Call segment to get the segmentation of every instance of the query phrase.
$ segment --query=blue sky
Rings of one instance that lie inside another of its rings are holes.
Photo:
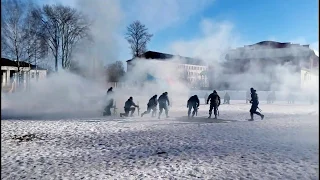
[[[130,51],[127,43],[123,37],[127,25],[134,20],[139,20],[147,26],[154,35],[148,46],[149,50],[159,51],[187,56],[199,56],[203,54],[216,58],[215,55],[220,53],[222,49],[236,47],[265,40],[272,40],[284,42],[292,42],[304,44],[310,44],[312,48],[318,51],[318,30],[319,26],[318,21],[318,0],[312,0],[243,0],[148,0],[79,0],[37,0],[41,3],[60,3],[76,7],[91,15],[96,22],[101,24],[94,27],[97,37],[101,39],[101,43],[107,42],[101,50],[106,53],[105,59],[109,58],[125,60],[130,58]],[[112,47],[109,42],[113,42]]]

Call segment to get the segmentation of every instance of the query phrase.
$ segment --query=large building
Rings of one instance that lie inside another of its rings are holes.
[[[142,56],[138,58],[134,58],[126,61],[127,63],[127,71],[128,73],[132,72],[136,67],[137,69],[138,63],[136,62],[140,62],[144,61],[147,63],[152,61],[152,62],[157,64],[157,66],[162,66],[165,64],[172,67],[176,68],[182,78],[186,80],[191,87],[208,87],[208,80],[205,72],[209,69],[208,68],[205,63],[201,60],[187,57],[177,56],[158,52],[150,51],[145,52]]]
[[[319,68],[313,68],[312,70],[303,68],[301,70],[301,88],[305,90],[316,90],[317,87],[318,89],[319,77]]]
[[[319,58],[312,49],[309,48],[309,45],[304,45],[288,43],[284,43],[272,41],[263,41],[252,45],[249,45],[231,50],[226,54],[224,66],[224,73],[223,73],[226,77],[230,77],[251,72],[253,74],[261,72],[265,74],[269,74],[268,80],[260,79],[260,84],[256,86],[261,87],[261,90],[277,90],[280,85],[279,77],[280,75],[276,78],[275,71],[276,71],[274,67],[280,67],[286,68],[290,67],[294,69],[292,70],[299,73],[299,77],[292,77],[292,79],[298,79],[300,82],[300,73],[302,68],[312,70],[319,67]],[[224,83],[227,88],[231,86],[227,84],[229,83]],[[299,88],[301,83],[296,83]],[[255,86],[254,82],[252,85]]]

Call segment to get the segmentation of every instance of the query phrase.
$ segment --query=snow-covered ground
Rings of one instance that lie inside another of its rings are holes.
[[[158,120],[147,115],[142,118],[136,117],[127,119],[98,117],[93,118],[50,120],[1,120],[1,179],[135,179],[305,179],[319,179],[319,118],[318,105],[300,104],[289,105],[284,102],[277,102],[271,105],[262,102],[260,107],[265,115],[265,119],[261,121],[257,116],[253,122],[246,121],[249,117],[248,111],[251,106],[240,101],[231,101],[232,105],[222,105],[219,109],[220,115],[218,120],[208,120],[208,105],[201,105],[198,116],[191,120],[186,119],[186,106],[177,104],[171,108],[170,114],[171,118]],[[34,133],[41,138],[26,142],[18,142],[10,138],[14,135],[23,135],[28,133]]]

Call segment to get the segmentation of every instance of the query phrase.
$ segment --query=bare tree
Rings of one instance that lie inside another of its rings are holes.
[[[59,13],[61,25],[61,48],[62,52],[61,53],[61,57],[62,67],[69,69],[72,63],[71,61],[71,57],[73,50],[73,49],[78,42],[82,39],[89,36],[89,26],[90,24],[87,19],[83,14],[79,12],[75,9],[69,7],[59,6],[58,5],[57,10]]]
[[[1,18],[2,22],[1,23],[2,27],[1,28],[1,44],[3,44],[4,45],[6,49],[5,54],[6,56],[17,61],[17,64],[18,72],[20,72],[20,61],[23,57],[25,49],[24,47],[25,43],[24,34],[25,34],[24,29],[24,20],[26,16],[26,12],[24,9],[25,3],[24,5],[23,1],[17,0],[3,0],[5,1],[1,1]]]
[[[58,71],[58,59],[59,55],[60,39],[61,35],[60,32],[60,28],[58,18],[58,16],[53,6],[47,5],[45,5],[41,8],[39,8],[33,11],[32,14],[33,18],[37,20],[35,21],[41,22],[41,30],[37,33],[50,49],[54,57],[55,61],[55,71]]]
[[[148,28],[147,28],[139,21],[135,21],[127,27],[126,39],[130,45],[130,48],[132,52],[133,57],[139,57],[145,52],[147,48],[147,43],[152,39],[150,38],[154,35],[148,33]]]
[[[41,21],[39,21],[39,19],[33,17],[33,13],[34,7],[33,8],[32,6],[31,11],[29,11],[25,20],[25,25],[24,29],[25,35],[24,33],[24,38],[26,42],[25,48],[26,48],[25,58],[28,63],[31,63],[37,65],[39,62],[39,60],[43,60],[47,55],[49,50],[47,45],[44,40],[39,36],[41,29]]]
[[[55,70],[58,71],[58,67],[59,57],[61,60],[62,68],[69,68],[71,64],[71,59],[72,51],[75,46],[80,40],[89,35],[89,25],[90,25],[84,15],[75,9],[66,6],[60,5],[45,5],[40,9],[33,12],[33,17],[40,19],[42,26],[42,30],[40,33],[42,38],[46,43],[50,49],[54,57],[55,61]]]
[[[122,61],[115,61],[117,62],[108,65],[107,68],[107,73],[108,81],[111,82],[119,82],[122,77],[123,77],[125,73],[124,66]]]

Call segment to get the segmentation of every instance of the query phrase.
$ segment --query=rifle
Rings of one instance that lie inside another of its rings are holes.
[[[262,112],[262,110],[258,107],[257,107],[260,112]]]

